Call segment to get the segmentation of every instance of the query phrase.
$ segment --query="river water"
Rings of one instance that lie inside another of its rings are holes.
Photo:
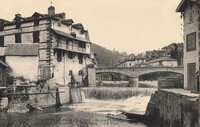
[[[52,108],[47,108],[42,111],[36,111],[30,112],[23,114],[12,114],[0,113],[0,127],[147,127],[147,126],[141,123],[131,123],[126,121],[116,120],[111,118],[107,118],[105,115],[92,112],[77,111],[73,111],[67,108],[58,109]]]
[[[13,113],[8,113],[0,112],[0,127],[155,127],[153,126],[148,126],[142,123],[134,123],[126,120],[122,120],[110,118],[107,117],[107,114],[112,114],[116,115],[120,114],[119,110],[128,111],[134,109],[138,111],[145,111],[148,101],[149,103],[150,96],[133,96],[135,97],[128,98],[124,100],[104,100],[88,99],[84,99],[82,103],[73,104],[69,105],[62,106],[62,107],[58,109],[54,108],[45,108],[41,111],[37,111],[37,110],[29,112],[23,114]]]
[[[12,113],[8,113],[0,112],[0,127],[150,127],[148,124],[148,126],[142,123],[134,123],[127,120],[122,120],[110,118],[108,118],[106,114],[112,114],[117,115],[121,113],[117,112],[119,110],[127,111],[133,108],[137,110],[143,110],[146,104],[145,101],[147,102],[149,99],[149,97],[143,97],[137,96],[139,97],[132,97],[125,100],[117,101],[94,100],[90,99],[86,99],[81,103],[66,105],[58,109],[54,108],[45,108],[41,111],[37,111],[37,110],[25,113],[25,114]],[[133,103],[128,103],[128,102],[132,102]],[[153,127],[155,126],[150,126]]]

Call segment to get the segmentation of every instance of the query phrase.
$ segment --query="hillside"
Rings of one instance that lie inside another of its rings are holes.
[[[164,50],[170,53],[170,57],[174,59],[177,59],[178,63],[178,65],[182,65],[183,55],[183,43],[172,43],[162,48],[162,50]]]
[[[120,52],[113,50],[109,50],[103,47],[93,43],[91,46],[91,50],[97,54],[97,58],[96,56],[97,62],[97,66],[100,67],[111,67],[118,63],[120,61],[128,57],[128,54],[125,52]]]

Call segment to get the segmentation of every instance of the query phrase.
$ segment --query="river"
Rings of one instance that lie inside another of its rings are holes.
[[[147,127],[147,126],[141,123],[131,123],[126,121],[116,120],[111,118],[107,118],[105,115],[92,112],[77,111],[73,111],[67,108],[58,109],[52,108],[46,108],[42,111],[36,111],[30,112],[23,114],[12,114],[0,113],[0,127]]]
[[[107,117],[107,114],[112,114],[116,115],[120,114],[119,110],[128,111],[134,109],[138,111],[144,111],[146,108],[148,101],[149,103],[150,96],[144,96],[138,95],[140,96],[135,96],[122,100],[105,100],[89,99],[85,99],[80,103],[65,105],[58,109],[54,108],[45,108],[41,111],[37,111],[37,110],[29,112],[23,114],[13,113],[8,113],[0,112],[0,127],[155,127],[153,126],[148,126],[142,123],[134,123],[126,120],[122,120],[110,118]]]

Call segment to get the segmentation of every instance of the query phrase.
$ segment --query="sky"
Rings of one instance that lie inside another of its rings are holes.
[[[148,50],[152,50],[161,48],[169,44],[174,42],[178,43],[183,42],[182,35],[182,20],[180,17],[180,13],[174,12],[181,1],[182,0],[0,0],[0,18],[11,20],[13,19],[15,14],[20,13],[24,17],[31,16],[34,12],[47,13],[47,8],[52,4],[56,9],[56,13],[66,12],[66,18],[70,18],[74,20],[75,23],[82,23],[89,32],[90,38],[93,43],[97,44],[112,50],[116,50],[122,52],[124,51],[128,53],[139,53],[144,52]]]

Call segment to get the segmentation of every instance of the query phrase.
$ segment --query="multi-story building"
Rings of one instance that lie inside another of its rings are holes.
[[[199,59],[200,49],[199,50],[200,42],[200,12],[199,14],[200,6],[200,1],[198,0],[182,0],[178,6],[176,10],[176,12],[180,12],[181,13],[181,17],[183,17],[184,37],[183,35],[184,41],[184,59],[183,57],[184,65],[184,88],[186,89],[195,90],[199,91],[199,82],[197,82],[196,77],[195,73],[198,74],[200,68],[199,65],[200,57]]]
[[[16,14],[13,21],[8,21],[0,18],[0,50],[3,51],[5,50],[4,54],[5,60],[12,70],[13,77],[22,76],[27,79],[31,81],[36,81],[47,80],[51,79],[57,84],[65,85],[70,82],[70,78],[72,73],[76,78],[76,80],[81,82],[84,77],[86,77],[87,73],[86,69],[87,65],[94,64],[90,57],[91,55],[90,46],[91,42],[89,36],[88,31],[84,29],[83,25],[80,23],[75,24],[72,19],[66,19],[66,13],[55,13],[55,9],[52,5],[48,9],[48,14],[42,14],[35,12],[32,16],[23,18],[20,14]]]

